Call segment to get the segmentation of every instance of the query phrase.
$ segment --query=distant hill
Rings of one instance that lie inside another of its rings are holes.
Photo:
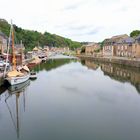
[[[16,36],[15,39],[17,43],[20,43],[21,39],[22,41],[25,46],[26,50],[30,50],[36,46],[40,45],[40,46],[44,47],[42,46],[59,47],[69,47],[70,49],[74,49],[80,47],[81,45],[81,43],[80,42],[72,41],[71,39],[65,38],[55,34],[53,34],[46,32],[43,34],[37,31],[30,30],[26,30],[21,28],[16,25],[14,25],[15,32]],[[10,25],[6,20],[2,19],[0,19],[0,32],[2,32],[6,35],[9,36]]]

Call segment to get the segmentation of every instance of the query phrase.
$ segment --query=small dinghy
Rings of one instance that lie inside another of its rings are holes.
[[[30,79],[36,79],[37,77],[37,73],[33,71],[31,71],[30,74]]]

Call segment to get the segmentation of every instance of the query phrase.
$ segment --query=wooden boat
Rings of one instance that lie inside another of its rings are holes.
[[[11,94],[13,94],[17,92],[21,92],[24,91],[25,88],[30,85],[30,80],[28,80],[24,82],[16,85],[11,85],[13,86],[8,87],[8,92]]]
[[[31,62],[26,65],[29,67],[33,67],[37,65],[38,64],[34,63]]]
[[[37,56],[33,58],[35,59],[33,60],[32,61],[28,63],[28,67],[31,68],[32,68],[37,65],[41,63],[43,61],[38,57]]]
[[[33,71],[31,71],[30,74],[30,79],[36,79],[37,77],[37,73]]]
[[[23,73],[19,72],[16,70],[14,71],[8,72],[6,79],[9,83],[10,85],[14,85],[22,83],[28,80],[30,76],[30,73],[26,72],[28,73]]]
[[[17,69],[16,62],[15,48],[14,45],[14,30],[12,22],[11,24],[10,35],[9,39],[9,43],[8,47],[7,56],[9,53],[9,48],[12,40],[12,71],[11,69],[8,73],[7,71],[7,74],[5,78],[9,83],[10,85],[14,85],[22,83],[28,80],[30,76],[30,71],[28,67],[26,66],[21,66],[21,68],[19,69]],[[8,56],[6,60],[7,62],[8,60]]]

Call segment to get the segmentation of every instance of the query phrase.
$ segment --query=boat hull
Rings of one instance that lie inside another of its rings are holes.
[[[18,77],[14,77],[6,78],[6,79],[9,83],[11,85],[16,85],[24,82],[28,80],[30,76],[30,73],[27,74],[23,76]]]
[[[32,76],[30,74],[30,79],[36,79],[38,77],[36,75]]]
[[[24,91],[25,88],[30,85],[30,80],[28,80],[24,82],[16,85],[13,85],[9,87],[8,88],[9,93],[12,94]]]

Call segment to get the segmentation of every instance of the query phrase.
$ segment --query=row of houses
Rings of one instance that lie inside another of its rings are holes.
[[[111,57],[117,56],[118,57],[127,57],[140,58],[140,35],[134,39],[134,38],[128,36],[128,35],[125,34],[123,35],[114,36],[110,38],[104,40],[102,44],[100,43],[92,43],[85,45],[84,45],[79,49],[77,49],[77,54],[81,54],[82,53],[88,55],[96,56]]]
[[[27,58],[31,58],[33,56],[38,55],[36,56],[42,55],[47,56],[45,55],[49,56],[50,52],[54,52],[55,54],[55,52],[60,53],[66,53],[70,51],[69,48],[70,47],[65,47],[61,48],[60,46],[60,48],[54,47],[44,46],[43,48],[38,46],[37,46],[35,47],[34,47],[32,51],[31,51],[26,54]],[[0,55],[2,56],[7,52],[8,42],[8,38],[4,33],[0,32]],[[19,44],[15,44],[15,52],[17,55],[22,53],[22,56],[24,56],[24,53],[23,53],[25,49],[24,45],[21,43]]]
[[[124,57],[128,57],[139,58],[140,56],[140,35],[134,39],[134,38],[127,36],[129,35],[124,34],[124,35],[113,36],[113,37],[109,39],[105,39],[103,45],[103,56],[107,56],[111,57],[113,56]]]
[[[0,32],[0,54],[3,54],[7,52],[8,42],[8,38],[4,33]],[[15,53],[17,54],[22,53],[25,49],[24,45],[21,43],[20,44],[16,44],[15,47]]]
[[[49,56],[53,54],[57,54],[55,53],[59,54],[63,54],[71,52],[70,51],[69,47],[61,47],[63,48],[59,47],[61,48],[54,47],[44,46],[43,48],[41,47],[37,47],[37,46],[33,48],[32,51],[28,51],[27,56],[27,58],[31,58],[35,56],[44,57]]]

